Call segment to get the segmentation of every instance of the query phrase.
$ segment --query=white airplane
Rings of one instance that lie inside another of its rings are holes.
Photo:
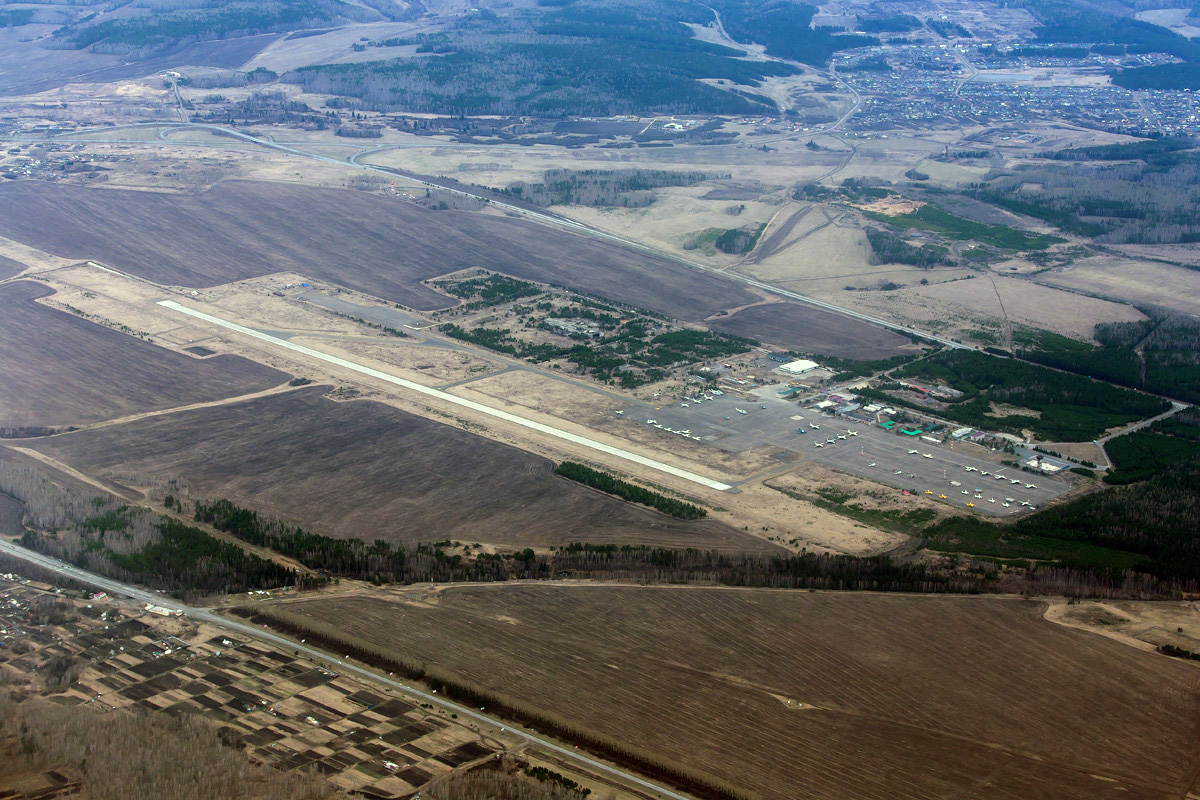
[[[740,408],[736,408],[735,410],[739,413],[745,415],[749,413],[747,411]]]
[[[647,419],[645,424],[648,424],[652,425],[657,424],[657,420],[651,419]]]
[[[871,467],[875,467],[876,466],[876,462],[872,462],[867,466]]]
[[[827,439],[825,443],[827,444],[831,444],[835,442],[835,440],[831,438],[829,439]]]
[[[686,408],[689,407],[689,404],[685,402],[681,403],[680,402],[680,407]]]
[[[902,474],[902,470],[896,470],[895,469],[894,474]]]
[[[988,501],[989,503],[993,503],[993,504],[997,501],[993,498],[989,498]]]
[[[817,424],[815,423],[811,425],[812,430],[813,429],[819,429],[820,426]]]
[[[1021,482],[1020,480],[1016,479],[1008,479],[1010,480],[1010,484],[1020,484]]]
[[[814,445],[815,447],[820,448],[824,447],[824,443],[820,442],[816,442]]]
[[[913,449],[911,449],[907,451],[907,454],[918,454],[918,451]]]
[[[1006,502],[1002,504],[1004,508],[1008,508],[1012,505],[1008,502]]]
[[[846,435],[838,435],[836,438],[839,440],[844,440],[847,438]]]
[[[1006,476],[998,474],[997,474],[993,476],[993,477],[998,480],[1002,480],[1006,479]]]
[[[970,493],[966,490],[961,490],[961,494],[967,495]]]
[[[1037,488],[1034,484],[1028,483],[1027,482],[1026,487],[1027,488],[1031,489],[1035,489]]]
[[[847,435],[852,436],[856,436],[860,434],[856,431],[852,430],[847,430]]]
[[[980,474],[986,476],[992,474],[988,471],[981,471]]]
[[[977,468],[971,466],[968,466],[964,467],[964,471],[973,472],[978,471]]]
[[[625,412],[622,410],[617,410],[616,409],[615,414],[620,415],[624,415]]]
[[[922,453],[923,458],[930,459],[932,458],[932,455],[927,453],[923,454]]]

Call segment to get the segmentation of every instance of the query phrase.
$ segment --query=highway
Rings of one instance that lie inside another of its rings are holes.
[[[383,381],[455,405],[466,408],[563,440],[720,491],[730,491],[731,485],[601,442],[474,401],[453,395],[441,390],[420,384],[243,326],[206,313],[189,308],[170,300],[159,301],[158,305],[261,341]]]
[[[385,686],[488,726],[498,728],[524,740],[529,744],[567,759],[589,770],[598,772],[672,800],[693,800],[689,797],[582,754],[577,750],[510,726],[470,708],[387,677],[369,669],[332,656],[310,646],[247,623],[221,616],[210,609],[189,606],[165,595],[139,588],[92,573],[48,556],[21,547],[7,540],[0,539],[0,551],[114,595],[125,596],[143,604],[152,604],[180,612],[183,616],[299,653],[315,662],[326,664],[336,671],[351,674]]]

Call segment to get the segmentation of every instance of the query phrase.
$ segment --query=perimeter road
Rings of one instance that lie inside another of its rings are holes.
[[[566,747],[520,729],[437,695],[426,692],[298,642],[246,623],[221,616],[209,609],[188,606],[172,598],[97,575],[54,558],[0,539],[0,550],[64,576],[109,592],[129,597],[137,601],[169,608],[191,618],[302,654],[312,660],[328,664],[338,671],[379,683],[476,721],[497,727],[537,747],[564,757],[571,761],[672,800],[693,800],[687,796],[641,778],[634,774],[582,754],[578,749]]]
[[[473,401],[453,395],[441,390],[429,387],[307,347],[290,342],[255,330],[184,306],[174,301],[159,301],[158,305],[262,341],[381,380],[424,395],[478,412],[579,445],[647,467],[720,491],[730,491],[731,485],[625,450]]]

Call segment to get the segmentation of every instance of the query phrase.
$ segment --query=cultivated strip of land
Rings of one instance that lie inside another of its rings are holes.
[[[498,409],[426,386],[243,326],[206,313],[191,309],[171,300],[159,301],[158,305],[270,344],[374,378],[390,383],[397,386],[521,426],[532,430],[659,471],[720,491],[731,490],[731,485],[619,448]]]

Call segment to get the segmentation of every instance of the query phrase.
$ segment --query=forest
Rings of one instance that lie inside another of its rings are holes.
[[[198,42],[327,25],[337,22],[375,20],[384,16],[364,7],[356,7],[331,0],[266,0],[260,3],[241,0],[213,3],[198,0],[185,8],[159,8],[142,14],[113,16],[93,24],[91,14],[79,22],[56,30],[53,38],[60,47],[72,49],[90,48],[93,52],[125,55],[135,58],[145,58],[155,54],[174,51]]]
[[[1200,576],[1200,540],[1194,534],[1200,522],[1200,457],[1192,457],[1154,475],[1141,483],[1088,494],[1010,524],[986,522],[974,517],[953,517],[930,526],[923,535],[927,546],[940,550],[1009,559],[1054,560],[1067,567],[1099,574],[1114,574],[1127,570],[1149,573],[1161,579],[1194,585]]]
[[[1014,334],[1014,350],[1023,359],[1055,368],[1192,403],[1200,402],[1200,322],[1183,316],[1156,316],[1140,322],[1097,324],[1094,335],[1100,346],[1071,339],[1045,331],[1020,330]]]
[[[965,394],[939,408],[936,413],[963,425],[1019,433],[1025,428],[1046,441],[1089,441],[1103,434],[1105,430],[1152,416],[1171,408],[1168,402],[1120,387],[1013,359],[1001,358],[975,351],[954,350],[941,352],[896,370],[895,376],[943,382]],[[930,407],[914,404],[885,391],[867,390],[867,394],[925,410]],[[1035,413],[996,413],[993,404],[1025,409]]]
[[[291,570],[257,556],[176,519],[139,506],[130,506],[111,496],[84,493],[63,488],[32,469],[0,461],[0,490],[23,503],[26,531],[20,540],[22,545],[109,577],[158,589],[188,599],[214,594],[296,585],[297,577]]]
[[[609,473],[591,468],[575,462],[564,461],[555,468],[556,474],[626,500],[650,507],[670,516],[682,519],[699,519],[707,516],[707,512],[701,507],[676,499],[617,478]]]
[[[865,232],[872,251],[872,263],[883,264],[906,264],[925,269],[943,265],[951,265],[955,262],[949,256],[949,250],[943,246],[931,244],[916,246],[910,244],[894,233],[878,228],[868,227]]]
[[[694,39],[682,20],[710,21],[707,10],[680,3],[626,3],[619,7],[579,0],[573,3],[500,17],[486,13],[463,17],[442,33],[420,35],[405,41],[434,56],[363,63],[310,66],[286,74],[282,80],[302,85],[308,91],[358,98],[367,109],[449,114],[554,117],[568,115],[607,116],[636,113],[774,113],[773,101],[741,90],[727,91],[697,80],[717,78],[754,88],[767,76],[795,74],[796,68],[779,62],[739,60],[737,51]]]
[[[1100,243],[1179,243],[1200,241],[1200,153],[1183,147],[1177,139],[1166,143],[1150,142],[1132,145],[1064,151],[1060,159],[1072,164],[1027,165],[968,190],[967,194],[1010,211],[1043,220],[1067,232],[1096,239]],[[1083,159],[1088,152],[1096,152],[1095,158]],[[1126,157],[1131,160],[1111,162]]]

